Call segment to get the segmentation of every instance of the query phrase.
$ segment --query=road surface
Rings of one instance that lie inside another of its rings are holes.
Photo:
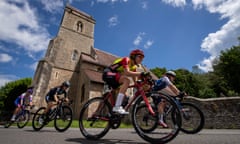
[[[87,140],[83,137],[78,128],[71,128],[66,131],[62,133],[58,132],[53,128],[47,128],[45,127],[41,130],[37,132],[32,129],[32,127],[26,127],[22,129],[17,129],[19,128],[13,126],[7,129],[0,126],[0,139],[1,144],[146,144],[149,143],[143,140],[135,133],[134,129],[121,129],[111,130],[101,139],[97,141],[93,141]],[[188,135],[183,133],[179,133],[177,137],[167,144],[240,144],[240,130],[228,130],[224,129],[218,130],[209,130],[204,129],[200,133],[193,135]]]

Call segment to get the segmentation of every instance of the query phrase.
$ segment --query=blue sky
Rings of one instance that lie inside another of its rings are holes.
[[[148,68],[163,67],[174,70],[181,68],[192,70],[192,66],[199,66],[200,69],[206,72],[212,70],[211,62],[214,58],[218,57],[221,51],[239,44],[237,39],[240,35],[240,4],[238,0],[68,0],[70,5],[92,16],[96,21],[94,37],[95,37],[94,47],[114,54],[120,56],[127,56],[132,49],[139,48],[145,52],[146,56],[143,62]],[[0,5],[0,86],[4,85],[7,82],[27,77],[33,77],[38,61],[44,57],[50,39],[54,38],[57,34],[64,9],[67,0],[1,0]]]

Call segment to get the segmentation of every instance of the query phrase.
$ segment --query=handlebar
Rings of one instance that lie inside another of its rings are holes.
[[[64,103],[68,103],[66,104],[71,105],[73,102],[73,100],[68,100],[67,102],[66,98],[59,98],[58,103],[57,101],[58,104],[66,102]]]

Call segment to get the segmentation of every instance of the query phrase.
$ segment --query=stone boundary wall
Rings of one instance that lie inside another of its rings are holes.
[[[205,118],[205,124],[204,128],[215,129],[239,129],[240,127],[240,97],[228,97],[214,98],[202,99],[189,96],[183,101],[194,103],[203,111]]]

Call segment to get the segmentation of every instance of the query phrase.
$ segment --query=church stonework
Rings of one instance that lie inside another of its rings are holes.
[[[72,108],[74,114],[74,118],[78,118],[80,110],[82,103],[90,98],[98,96],[102,94],[104,83],[102,80],[102,72],[104,68],[112,63],[118,57],[106,52],[102,51],[98,49],[94,48],[94,32],[95,20],[89,15],[68,5],[67,5],[64,12],[57,36],[50,41],[44,58],[39,61],[33,80],[33,85],[35,86],[34,95],[33,101],[36,106],[46,106],[45,97],[50,88],[60,85],[64,81],[69,80],[71,84],[69,91],[69,98],[73,100]]]

